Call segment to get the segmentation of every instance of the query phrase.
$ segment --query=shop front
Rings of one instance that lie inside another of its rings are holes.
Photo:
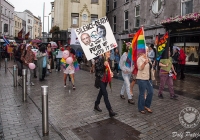
[[[186,56],[186,61],[185,72],[195,74],[200,74],[200,21],[197,20],[199,19],[191,20],[193,19],[180,21],[181,20],[180,18],[179,22],[174,22],[164,23],[163,25],[169,33],[169,38],[170,38],[169,42],[171,51],[173,48],[173,46],[176,46],[183,49],[187,57]]]

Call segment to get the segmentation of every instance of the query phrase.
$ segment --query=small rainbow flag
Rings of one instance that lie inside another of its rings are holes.
[[[129,50],[127,58],[125,64],[125,66],[130,68],[133,61],[132,60],[132,47],[131,43],[125,43],[127,44],[125,45],[130,47]]]

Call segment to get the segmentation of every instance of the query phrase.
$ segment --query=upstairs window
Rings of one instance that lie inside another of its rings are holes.
[[[124,29],[127,30],[128,28],[128,11],[125,11],[124,14]]]
[[[116,30],[116,16],[114,16],[113,19],[113,31],[115,34]]]
[[[79,14],[77,13],[72,13],[71,16],[71,26],[74,27],[78,27],[79,25]]]
[[[154,0],[152,4],[152,12],[155,14],[159,13],[160,9],[161,11],[162,4],[162,0]]]
[[[140,5],[139,5],[135,7],[135,27],[139,27],[140,25]]]
[[[109,12],[109,0],[107,0],[106,3],[107,7],[106,5],[106,11]]]
[[[71,2],[80,2],[80,0],[71,0]],[[52,10],[54,8],[53,6]]]
[[[114,0],[113,3],[113,9],[116,9],[117,5],[117,0]]]
[[[185,15],[193,12],[193,0],[181,0],[181,6],[182,12],[181,13],[183,17]]]
[[[125,0],[125,3],[129,2],[129,0]]]
[[[91,0],[92,5],[94,3],[98,3],[98,0]]]
[[[91,15],[91,22],[93,22],[98,19],[98,15],[92,14]]]

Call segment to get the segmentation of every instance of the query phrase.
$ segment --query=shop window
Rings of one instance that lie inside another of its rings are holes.
[[[182,9],[181,13],[183,17],[185,15],[193,12],[193,0],[182,0],[181,3],[181,11]]]
[[[72,13],[71,16],[71,26],[74,27],[78,27],[79,25],[79,14],[77,13]]]
[[[113,9],[116,9],[117,5],[117,0],[114,0],[113,3]]]
[[[135,27],[139,27],[140,25],[140,5],[139,5],[135,7]]]
[[[116,16],[114,16],[113,19],[113,31],[115,34],[116,30]]]
[[[127,30],[128,28],[128,11],[125,11],[124,14],[124,18],[125,16],[124,21],[124,29]]]
[[[92,14],[91,15],[91,22],[93,22],[98,19],[98,15]]]
[[[198,48],[200,47],[198,46],[186,46],[185,48],[185,52],[187,57],[186,58],[186,64],[189,65],[198,65],[199,57],[198,53],[200,53],[199,51],[200,51]]]

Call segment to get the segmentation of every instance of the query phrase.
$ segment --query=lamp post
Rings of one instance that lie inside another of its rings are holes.
[[[43,8],[43,43],[44,41],[44,19],[45,7],[45,3],[44,1]]]

